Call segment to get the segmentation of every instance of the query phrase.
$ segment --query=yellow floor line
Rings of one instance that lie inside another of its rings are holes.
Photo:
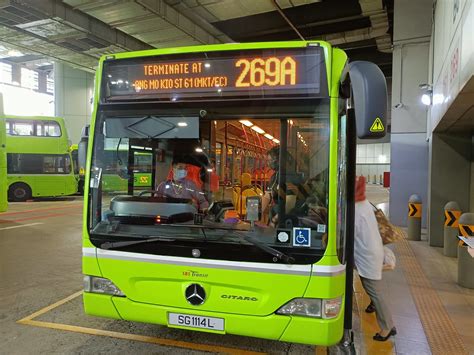
[[[317,346],[315,349],[315,354],[318,355],[327,355],[328,351],[327,347],[323,347]]]
[[[429,344],[433,354],[467,354],[462,340],[440,299],[438,295],[425,275],[408,241],[402,240],[396,244],[397,257],[399,258],[399,264],[402,266],[405,277],[410,288],[416,306]]]
[[[234,348],[216,345],[211,345],[167,339],[141,335],[118,332],[105,330],[72,325],[34,320],[35,318],[48,312],[76,298],[82,294],[82,290],[39,310],[28,316],[17,321],[20,324],[39,327],[99,336],[104,336],[127,340],[149,343],[166,346],[176,347],[209,352],[231,354],[253,355],[254,354],[266,354],[263,352],[257,352]]]
[[[377,323],[374,313],[370,314],[366,313],[365,310],[366,306],[370,303],[370,299],[363,288],[359,275],[355,274],[354,277],[354,290],[355,288],[354,296],[356,300],[358,314],[360,318],[361,327],[365,348],[367,354],[379,354],[384,355],[395,354],[394,345],[392,339],[382,342],[376,341],[372,339],[373,335],[380,330]]]
[[[56,308],[68,302],[81,295],[83,291],[78,291],[71,295],[46,307],[45,307],[18,321],[16,322],[19,323],[23,323],[27,321],[31,320]]]

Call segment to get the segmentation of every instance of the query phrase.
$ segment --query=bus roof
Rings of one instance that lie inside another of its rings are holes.
[[[207,52],[212,51],[225,51],[240,50],[263,49],[286,48],[301,48],[310,45],[318,45],[327,49],[326,56],[331,48],[331,44],[323,41],[282,41],[280,42],[265,42],[243,43],[232,43],[208,45],[178,47],[154,49],[129,52],[123,52],[114,54],[104,55],[100,58],[100,62],[110,59],[122,59],[131,58],[174,54]]]

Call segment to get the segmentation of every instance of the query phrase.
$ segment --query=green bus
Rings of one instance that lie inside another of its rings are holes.
[[[6,132],[5,119],[0,116],[0,212],[6,211],[8,206],[7,195],[7,166],[6,143]]]
[[[292,42],[245,43],[174,48],[108,55],[101,58],[96,75],[96,94],[90,132],[86,177],[83,237],[84,306],[86,314],[219,334],[232,334],[313,345],[351,344],[355,149],[356,138],[378,138],[383,136],[387,105],[386,80],[377,65],[361,61],[349,63],[346,53],[324,42]],[[135,153],[138,148],[150,152],[152,188],[140,191],[134,184]],[[250,186],[253,167],[232,155],[248,156],[252,152],[266,159],[260,168],[273,173],[264,187]],[[112,173],[127,180],[127,190],[120,194],[112,194],[104,187],[106,176]],[[217,166],[225,175],[242,174],[241,179],[219,177],[218,192],[212,186],[212,176]],[[240,213],[232,200],[232,192],[245,197],[245,213]],[[113,172],[109,165],[122,167]]]
[[[128,152],[128,145],[122,144],[121,140],[109,140],[103,156],[102,162],[104,165],[102,189],[110,193],[120,194],[128,191],[128,161],[129,157]],[[133,174],[133,183],[135,188],[150,189],[152,185],[151,181],[152,159],[152,155],[146,147],[134,147],[132,156],[134,169]],[[76,155],[72,154],[74,160],[76,156],[79,174],[79,191],[83,193],[85,166],[87,151],[86,146],[88,139],[88,135],[89,125],[83,129],[81,140]]]
[[[133,184],[135,189],[149,189],[153,186],[151,182],[152,156],[148,147],[139,147],[135,146],[131,151],[134,155],[129,156],[129,148],[127,143],[117,140],[112,139],[108,141],[109,146],[105,148],[103,156],[104,169],[103,174],[103,182],[102,187],[104,191],[117,194],[124,193],[128,191],[129,172],[128,168],[133,165]],[[128,164],[129,159],[133,160],[133,164]]]
[[[20,202],[35,197],[51,197],[71,195],[77,193],[77,180],[74,173],[70,149],[70,144],[63,118],[54,117],[32,117],[4,116],[6,131],[7,155],[7,172],[8,200]]]

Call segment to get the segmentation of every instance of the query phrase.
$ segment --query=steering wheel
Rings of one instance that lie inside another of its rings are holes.
[[[161,197],[165,197],[167,196],[157,190],[143,190],[145,191],[141,191],[138,195],[140,197],[146,194],[151,194],[152,196],[152,197],[156,195],[163,196]]]
[[[138,197],[141,197],[146,194],[151,194],[152,197],[162,197],[166,199],[166,202],[171,203],[189,203],[193,201],[190,199],[179,198],[175,197],[171,197],[157,190],[143,190],[145,191],[141,191],[138,195]]]

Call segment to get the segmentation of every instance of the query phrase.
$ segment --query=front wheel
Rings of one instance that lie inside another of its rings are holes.
[[[31,189],[27,184],[23,183],[15,183],[9,187],[8,196],[9,196],[9,200],[15,202],[24,202],[31,198],[32,194]]]

